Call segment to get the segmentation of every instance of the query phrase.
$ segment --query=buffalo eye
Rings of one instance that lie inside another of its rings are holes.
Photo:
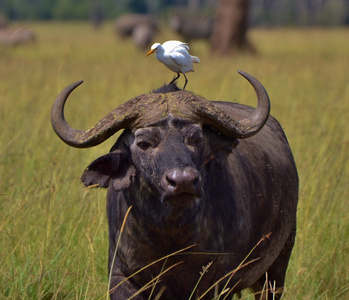
[[[145,150],[149,149],[152,145],[148,142],[146,141],[140,141],[136,143],[138,144],[137,145],[140,149]]]
[[[185,141],[187,145],[195,147],[197,147],[201,145],[203,141],[203,135],[201,130],[194,130],[196,131],[189,132],[189,133],[186,137]]]
[[[134,134],[135,138],[134,144],[137,148],[142,150],[145,151],[151,148],[157,147],[157,146],[159,142],[159,136],[157,130],[153,128],[141,128],[136,130]]]

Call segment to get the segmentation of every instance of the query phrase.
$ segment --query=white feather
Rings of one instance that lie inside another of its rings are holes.
[[[160,43],[155,43],[151,46],[151,50],[147,54],[147,56],[152,53],[156,53],[156,58],[172,71],[178,74],[180,73],[184,74],[188,72],[192,72],[194,71],[193,67],[193,63],[198,63],[200,62],[199,58],[195,56],[191,56],[189,53],[189,48],[188,44],[178,41],[172,40],[166,42],[161,45]]]

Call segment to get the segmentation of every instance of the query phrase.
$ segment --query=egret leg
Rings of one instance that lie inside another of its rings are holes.
[[[184,91],[187,84],[188,80],[185,74],[186,73],[181,73],[184,75],[185,79],[185,83],[183,89]]]
[[[177,72],[177,76],[173,78],[173,79],[169,84],[169,85],[175,82],[180,76],[179,72],[178,74]]]

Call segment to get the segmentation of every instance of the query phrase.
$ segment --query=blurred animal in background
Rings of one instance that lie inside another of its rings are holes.
[[[158,22],[155,17],[150,15],[140,14],[124,14],[116,20],[114,28],[117,35],[122,38],[131,38],[136,46],[140,49],[143,50],[149,47],[153,43],[153,39],[155,35],[159,30],[158,26]]]
[[[132,39],[134,43],[138,48],[142,50],[148,48],[151,43],[153,42],[153,38],[155,33],[154,31],[151,27],[146,24],[141,24],[137,26],[136,26],[132,32]]]
[[[0,28],[0,45],[4,45],[13,46],[26,43],[33,42],[36,40],[36,36],[34,32],[30,29],[26,27],[20,26],[16,26],[18,27],[10,27]]]
[[[185,42],[189,42],[195,39],[204,39],[209,40],[213,30],[215,18],[213,15],[196,15],[192,13],[176,12],[170,16],[169,22],[171,29],[175,31],[180,34]]]
[[[156,58],[172,71],[178,74],[170,83],[171,84],[175,82],[179,78],[181,72],[185,78],[185,83],[183,89],[184,90],[187,84],[188,80],[185,73],[190,72],[194,72],[193,63],[198,63],[200,62],[199,58],[195,56],[191,56],[189,53],[189,48],[188,44],[178,41],[168,41],[162,44],[157,43],[153,44],[150,51],[149,51],[146,56],[156,52]]]

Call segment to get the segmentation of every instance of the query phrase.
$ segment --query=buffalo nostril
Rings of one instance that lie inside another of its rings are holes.
[[[186,169],[188,170],[184,170],[183,175],[183,179],[189,183],[193,185],[198,178],[198,174],[192,169]]]
[[[163,185],[164,189],[174,194],[186,193],[197,194],[198,192],[199,183],[200,179],[199,174],[196,170],[190,167],[188,167],[183,170],[175,169],[170,171],[164,176]]]
[[[176,187],[176,182],[168,177],[167,175],[166,178],[166,179],[170,186],[175,187]]]
[[[182,176],[182,172],[180,170],[176,169],[173,169],[175,170],[171,170],[167,175],[166,173],[166,184],[167,184],[171,187],[175,188],[178,184],[180,184],[183,179]]]

